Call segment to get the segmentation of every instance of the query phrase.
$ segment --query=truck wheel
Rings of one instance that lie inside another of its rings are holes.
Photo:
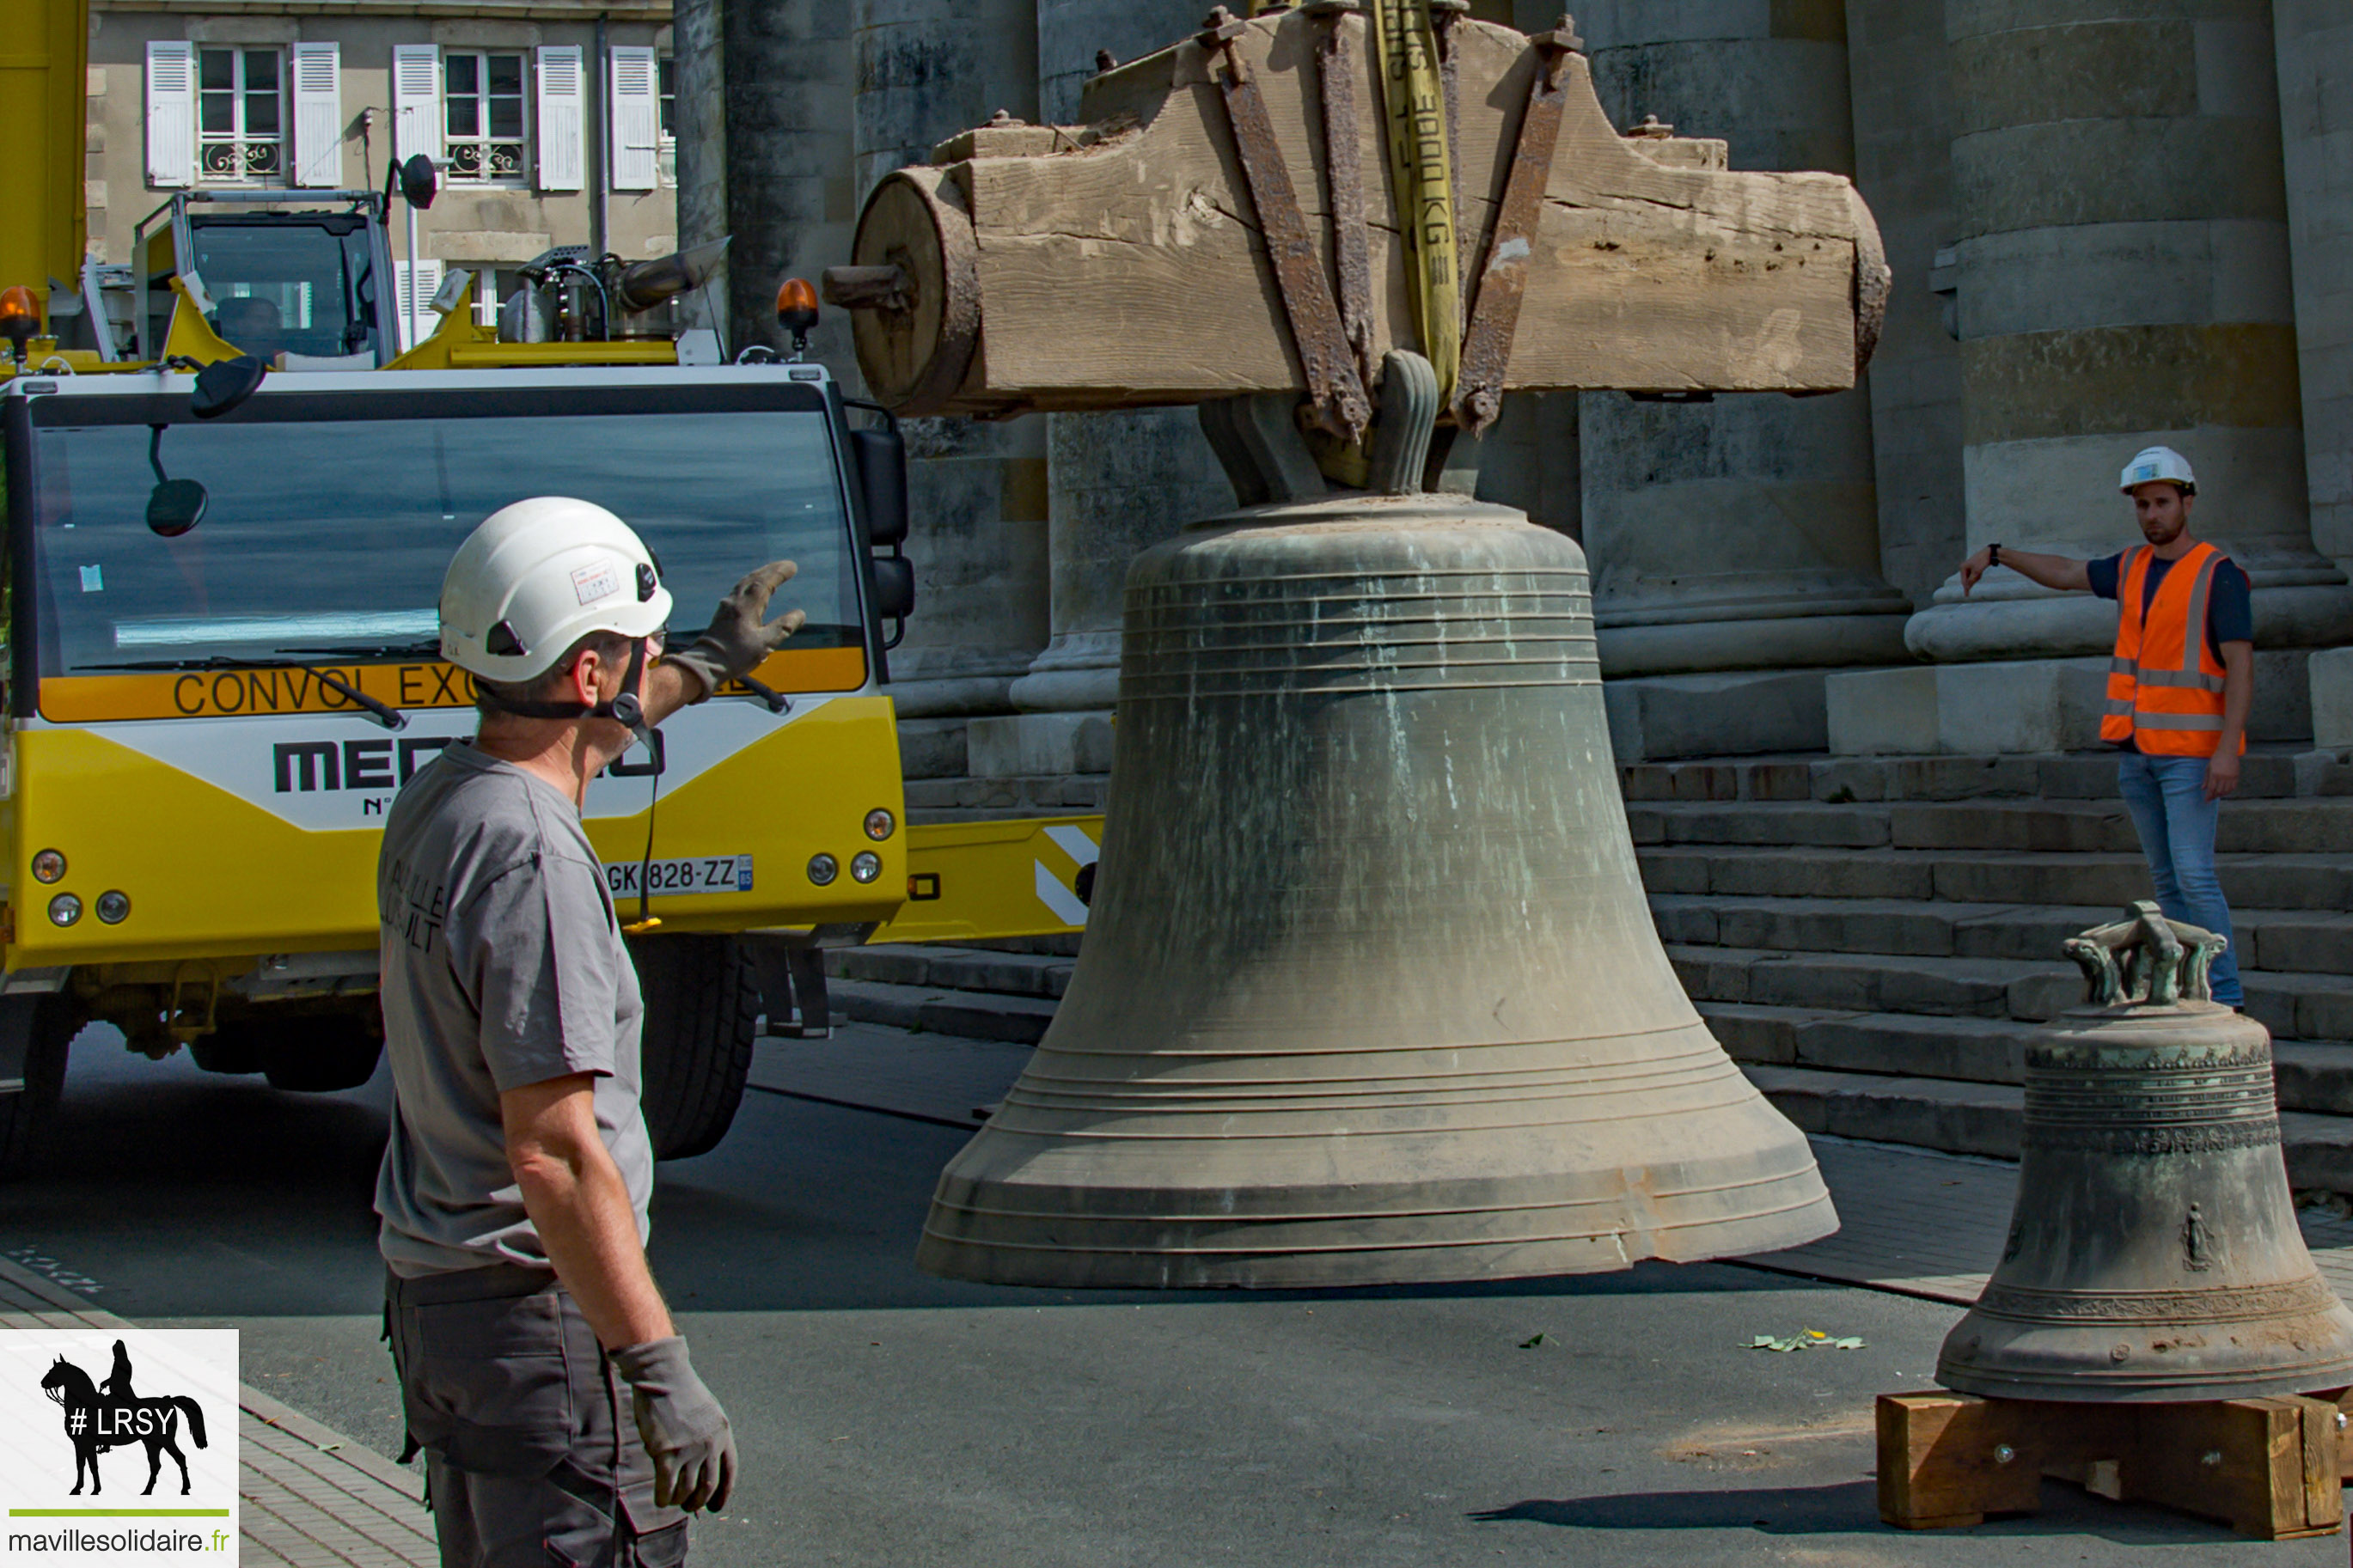
[[[257,1045],[262,1072],[272,1088],[284,1091],[326,1093],[359,1088],[371,1079],[382,1049],[382,1034],[375,1016],[311,1016],[290,1020],[252,1023],[245,1026]]]
[[[681,1159],[707,1152],[723,1137],[739,1108],[750,1068],[761,1001],[754,969],[739,942],[724,936],[680,935],[642,938],[630,942],[645,1002],[641,1050],[642,1107],[657,1159]]]
[[[259,1042],[250,1029],[229,1024],[191,1042],[188,1048],[192,1060],[198,1068],[210,1074],[229,1075],[258,1074],[265,1068]]]
[[[47,1123],[62,1095],[70,1043],[86,1020],[71,999],[61,994],[0,998],[0,1030],[24,1031],[24,1090],[0,1096],[0,1175],[17,1173],[26,1166],[38,1133]],[[11,1057],[5,1041],[0,1041],[0,1060]]]

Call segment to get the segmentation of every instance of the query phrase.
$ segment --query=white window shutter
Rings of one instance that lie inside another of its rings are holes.
[[[394,262],[397,310],[401,322],[401,346],[403,353],[417,346],[438,329],[441,319],[430,304],[444,277],[445,263],[438,259],[420,259],[412,265],[405,259]]]
[[[537,184],[545,192],[579,192],[586,184],[586,98],[582,48],[578,46],[542,46],[537,51],[538,74]]]
[[[615,47],[611,50],[610,185],[620,191],[652,191],[658,183],[659,107],[655,49],[642,47]]]
[[[291,57],[295,184],[301,187],[332,188],[343,185],[342,136],[343,124],[340,91],[339,44],[334,41],[293,43]]]
[[[393,91],[396,156],[403,161],[420,153],[439,163],[443,159],[440,67],[437,45],[396,45],[393,53]]]
[[[195,46],[184,40],[154,40],[146,45],[145,107],[147,183],[155,187],[185,187],[195,184],[195,149],[196,66]]]

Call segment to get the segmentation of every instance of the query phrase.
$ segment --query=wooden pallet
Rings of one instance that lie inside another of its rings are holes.
[[[2154,1503],[2227,1522],[2241,1534],[2271,1541],[2335,1533],[2343,1523],[2338,1405],[2316,1398],[2254,1398],[2179,1405],[2079,1404],[1993,1399],[1941,1391],[1882,1395],[1877,1400],[1878,1495],[1883,1520],[1903,1529],[1974,1526],[1991,1514],[2037,1512],[2042,1479],[2062,1479],[2114,1500]]]

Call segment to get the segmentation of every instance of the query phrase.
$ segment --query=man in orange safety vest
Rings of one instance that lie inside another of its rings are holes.
[[[1961,564],[1964,595],[1994,566],[2008,567],[2048,588],[2087,591],[2119,603],[2119,616],[2100,737],[2122,750],[2118,783],[2149,864],[2158,902],[2168,917],[2230,936],[2232,924],[2215,869],[2214,849],[2219,802],[2238,787],[2253,689],[2251,586],[2246,574],[2218,549],[2189,532],[2197,484],[2189,461],[2168,447],[2152,447],[2137,455],[2121,474],[2120,489],[2132,500],[2146,544],[2093,562],[1987,545]],[[2233,951],[2226,948],[2211,975],[2215,1000],[2240,1008],[2244,997]]]

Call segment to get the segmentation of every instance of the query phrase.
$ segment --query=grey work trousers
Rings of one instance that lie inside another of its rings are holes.
[[[628,1394],[572,1297],[548,1271],[496,1264],[485,1268],[407,1279],[387,1274],[385,1326],[399,1377],[410,1446],[427,1454],[427,1494],[445,1568],[673,1568],[686,1560],[689,1526],[682,1512],[653,1504],[653,1468],[626,1406]]]

